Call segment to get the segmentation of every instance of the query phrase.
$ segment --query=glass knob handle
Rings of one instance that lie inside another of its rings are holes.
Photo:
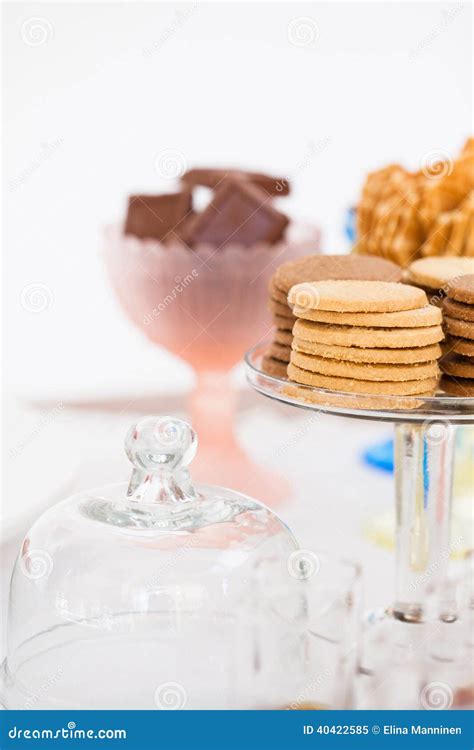
[[[125,450],[128,457],[135,468],[148,474],[173,474],[186,468],[194,458],[197,448],[197,434],[186,421],[174,417],[164,416],[150,416],[141,419],[129,429],[125,439]]]

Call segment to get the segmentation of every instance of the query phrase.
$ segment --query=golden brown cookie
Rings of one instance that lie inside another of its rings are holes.
[[[448,336],[443,346],[444,353],[455,352],[461,354],[465,356],[474,356],[474,341],[466,339],[453,337],[454,336]]]
[[[406,284],[378,281],[349,281],[329,280],[325,281],[299,284],[291,288],[288,295],[288,300],[291,305],[301,307],[326,311],[363,313],[368,312],[391,312],[414,309],[425,306],[428,302],[425,293],[418,288]]]
[[[286,293],[284,293],[280,291],[275,288],[271,288],[270,291],[270,299],[281,304],[288,305],[287,297]]]
[[[449,296],[458,302],[470,305],[474,305],[474,268],[473,269],[473,273],[465,275],[453,280],[449,283],[448,292]],[[470,262],[474,266],[474,258]]]
[[[290,360],[291,351],[291,346],[286,346],[273,342],[269,348],[268,353],[272,358],[282,362],[288,363]]]
[[[408,269],[410,283],[438,289],[447,285],[455,278],[468,274],[474,274],[474,259],[470,258],[453,256],[445,256],[441,257],[432,257],[419,259],[410,264]]]
[[[443,372],[451,376],[462,378],[474,378],[474,364],[468,360],[463,358],[462,355],[455,354],[451,354],[441,359],[440,365]]]
[[[289,307],[287,303],[284,304],[280,302],[270,299],[268,302],[268,309],[274,314],[283,317],[291,318],[294,322],[295,317],[292,312],[291,308]]]
[[[265,355],[262,360],[262,371],[271,376],[274,377],[285,379],[287,378],[287,364],[273,358],[267,355]]]
[[[360,327],[402,328],[419,327],[426,327],[442,323],[442,313],[436,306],[426,305],[424,307],[396,312],[380,313],[342,313],[317,310],[308,310],[304,308],[295,306],[293,312],[296,317],[317,322]]]
[[[318,281],[330,279],[349,280],[369,280],[400,281],[401,277],[401,269],[395,264],[380,258],[363,258],[352,255],[309,255],[285,263],[279,266],[272,277],[270,288],[275,287],[285,294],[289,292],[290,288],[296,284],[308,281]]]
[[[439,369],[436,362],[431,362],[419,364],[376,364],[348,362],[341,360],[329,359],[292,351],[290,360],[292,364],[302,369],[325,375],[371,381],[405,381],[431,378],[439,376]]]
[[[471,340],[474,340],[474,322],[470,322],[449,317],[445,315],[444,320],[445,328],[451,335]]]
[[[280,344],[284,346],[291,346],[293,338],[292,332],[287,330],[276,329],[274,333],[274,342]]]
[[[273,319],[276,327],[281,330],[291,331],[295,322],[293,318],[276,315],[274,315]]]
[[[402,410],[415,409],[423,405],[423,397],[427,397],[433,395],[433,390],[423,393],[417,394],[417,397],[409,396],[376,396],[372,397],[367,395],[357,397],[357,395],[351,394],[333,394],[321,391],[319,392],[311,391],[302,386],[287,384],[282,390],[283,393],[304,403],[313,404],[317,404],[323,407],[334,408],[332,407],[343,408],[381,410]]]
[[[456,301],[448,297],[443,302],[442,307],[443,313],[449,317],[470,322],[474,322],[474,305]]]
[[[347,347],[330,345],[304,341],[294,338],[292,345],[293,350],[299,352],[327,358],[354,362],[391,364],[412,364],[426,362],[432,362],[438,359],[442,353],[440,345],[436,343],[431,345],[418,347],[397,349]]]
[[[453,396],[470,398],[474,397],[474,379],[453,379],[448,376],[442,376],[440,383],[440,388],[446,393]]]
[[[291,363],[288,366],[288,376],[291,380],[305,385],[337,391],[356,393],[384,394],[391,395],[415,395],[421,393],[426,393],[434,389],[438,381],[436,377],[426,379],[400,382],[385,381],[377,382],[322,375],[302,369]]]
[[[324,324],[299,319],[294,323],[293,335],[299,339],[337,346],[371,348],[401,348],[425,346],[439,342],[444,338],[441,326],[435,326],[419,328],[382,329],[376,328],[362,328]]]

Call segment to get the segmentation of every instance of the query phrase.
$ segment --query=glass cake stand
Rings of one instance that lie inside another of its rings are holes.
[[[395,423],[396,567],[396,588],[394,602],[382,616],[408,623],[419,623],[433,619],[450,622],[456,619],[455,609],[448,594],[447,571],[450,554],[455,551],[456,540],[450,540],[450,509],[451,505],[454,449],[454,434],[456,425],[474,424],[474,397],[450,396],[441,389],[433,396],[395,396],[343,393],[298,384],[266,374],[261,369],[262,358],[268,347],[268,342],[258,345],[248,352],[245,359],[248,381],[257,391],[271,398],[297,407],[339,416]]]

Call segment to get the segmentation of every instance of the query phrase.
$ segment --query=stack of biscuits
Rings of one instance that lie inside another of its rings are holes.
[[[450,286],[451,282],[462,277],[467,274],[474,274],[474,258],[461,258],[450,256],[440,257],[419,259],[410,264],[406,272],[406,276],[405,280],[410,284],[419,287],[425,291],[431,304],[441,306]]]
[[[275,327],[274,336],[267,355],[263,358],[262,367],[266,373],[277,377],[286,378],[293,337],[292,330],[297,319],[288,303],[288,293],[293,286],[305,282],[314,282],[331,279],[350,280],[400,281],[402,272],[398,265],[380,258],[333,255],[309,255],[280,265],[272,276],[269,285],[269,308],[272,313]]]
[[[447,377],[443,378],[443,387],[446,392],[461,396],[472,396],[474,392],[474,274],[464,276],[454,280],[449,284],[447,296],[442,305],[445,329],[447,336],[444,348],[444,355],[440,362],[441,369]]]
[[[443,339],[442,316],[439,308],[429,305],[424,290],[404,284],[388,282],[327,280],[319,282],[298,284],[290,290],[288,299],[296,319],[288,375],[289,379],[299,384],[350,393],[403,396],[432,394],[437,386],[439,374],[438,360],[441,355],[439,342]]]

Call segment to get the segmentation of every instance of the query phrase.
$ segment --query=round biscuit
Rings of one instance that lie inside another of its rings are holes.
[[[424,307],[428,302],[426,294],[417,287],[399,283],[376,281],[349,281],[329,280],[319,282],[298,284],[291,288],[288,295],[288,300],[291,305],[311,309],[339,312],[371,313],[393,312]]]
[[[285,317],[277,315],[273,315],[273,320],[275,325],[278,329],[287,331],[291,332],[295,322],[294,318]]]
[[[474,305],[461,302],[459,302],[449,297],[443,301],[442,307],[443,313],[449,317],[470,322],[474,322]]]
[[[284,346],[291,346],[293,340],[293,336],[291,331],[279,329],[277,328],[274,333],[274,342]]]
[[[474,258],[451,256],[444,256],[442,257],[431,257],[415,260],[408,268],[409,277],[410,283],[414,283],[437,289],[446,285],[451,286],[453,279],[467,274],[474,274]]]
[[[287,364],[275,359],[272,357],[265,355],[262,359],[262,371],[271,376],[279,378],[286,379],[287,375]]]
[[[290,360],[291,351],[291,346],[285,346],[275,342],[269,346],[268,354],[274,359],[278,360],[287,364]]]
[[[453,377],[466,378],[474,378],[474,363],[463,358],[462,355],[452,354],[440,360],[440,366],[443,372]]]
[[[444,316],[444,322],[447,332],[453,335],[474,341],[474,322],[470,322],[449,317],[450,316]]]
[[[363,393],[394,395],[415,395],[429,392],[435,389],[438,379],[434,377],[426,379],[400,382],[386,381],[379,382],[359,380],[356,379],[322,375],[302,369],[291,363],[288,366],[288,377],[295,382],[319,388],[325,388],[334,391],[365,394]]]
[[[400,348],[424,346],[437,343],[444,338],[441,326],[435,326],[419,328],[382,329],[376,328],[362,328],[321,324],[299,319],[294,323],[293,335],[302,340],[339,346],[369,348]]]
[[[449,283],[448,292],[449,296],[458,302],[467,304],[474,305],[474,259],[472,259],[473,268],[472,272],[459,278],[453,280]]]
[[[292,351],[290,362],[300,368],[323,375],[352,378],[357,380],[378,381],[405,381],[425,379],[439,376],[439,369],[437,363],[433,362],[406,365],[402,364],[382,364],[356,363],[329,359]]]
[[[442,320],[442,314],[438,307],[429,305],[423,307],[404,311],[381,313],[342,313],[318,310],[309,310],[299,307],[294,307],[293,312],[296,317],[317,322],[344,325],[350,325],[358,327],[377,327],[386,328],[395,327],[399,328],[424,327],[441,324]]]
[[[272,277],[270,284],[271,289],[277,288],[286,294],[296,284],[304,282],[319,281],[330,279],[347,280],[368,280],[397,282],[401,280],[402,270],[398,265],[390,261],[380,258],[352,255],[309,255],[284,263],[278,267]]]
[[[294,338],[292,345],[293,350],[307,354],[351,362],[393,364],[411,364],[436,361],[443,353],[438,343],[430,345],[410,348],[396,349],[347,347],[309,342]]]

